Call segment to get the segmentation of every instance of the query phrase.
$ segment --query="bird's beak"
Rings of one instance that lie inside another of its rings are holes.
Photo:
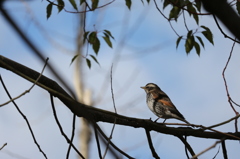
[[[146,87],[139,87],[141,88],[145,90],[146,90]]]

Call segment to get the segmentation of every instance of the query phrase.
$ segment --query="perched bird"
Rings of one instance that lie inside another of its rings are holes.
[[[144,89],[147,95],[147,99],[146,100],[147,104],[150,109],[155,115],[159,117],[159,118],[156,119],[155,122],[160,118],[164,118],[165,119],[163,123],[164,123],[166,119],[173,118],[183,121],[188,124],[190,124],[189,122],[185,120],[184,116],[179,112],[165,92],[162,91],[156,84],[152,83],[148,83],[145,87],[142,87],[140,88]]]

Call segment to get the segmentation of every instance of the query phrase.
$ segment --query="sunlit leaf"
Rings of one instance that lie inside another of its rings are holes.
[[[131,0],[125,0],[126,4],[126,5],[130,11],[132,2]]]
[[[112,48],[112,44],[108,35],[105,34],[105,36],[103,38],[108,45],[108,46]]]
[[[64,5],[65,5],[63,0],[57,0],[58,4],[58,12],[61,12],[64,7]]]
[[[108,35],[113,39],[114,39],[114,38],[111,33],[110,31],[106,30],[103,31]]]
[[[95,10],[98,6],[99,0],[92,0],[92,10]]]
[[[179,7],[175,6],[174,6],[170,12],[169,17],[169,19],[173,19],[172,18],[176,20],[176,22],[179,15],[181,9]]]
[[[47,15],[47,19],[51,16],[52,10],[52,5],[53,7],[52,3],[49,3],[46,9]]]
[[[69,0],[69,1],[75,10],[78,10],[77,7],[75,0]]]

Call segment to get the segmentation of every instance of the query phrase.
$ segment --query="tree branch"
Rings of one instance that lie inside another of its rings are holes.
[[[79,117],[83,117],[91,121],[100,122],[107,122],[113,124],[116,118],[116,124],[121,125],[128,126],[136,128],[146,128],[150,131],[151,130],[161,133],[166,134],[178,136],[180,135],[191,136],[202,138],[220,139],[224,138],[234,140],[239,140],[240,136],[239,132],[232,133],[214,132],[207,131],[202,129],[203,128],[197,129],[193,129],[189,127],[180,127],[176,128],[172,127],[168,127],[163,124],[159,123],[155,123],[148,119],[140,119],[128,117],[121,115],[108,111],[93,107],[90,107],[76,101],[67,94],[65,90],[64,90],[54,81],[42,75],[37,84],[39,86],[49,92],[60,100],[75,114]],[[11,60],[4,57],[0,55],[0,67],[7,69],[33,83],[38,77],[39,73],[29,68]]]

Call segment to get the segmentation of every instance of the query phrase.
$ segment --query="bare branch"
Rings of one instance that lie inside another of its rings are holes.
[[[149,130],[145,129],[146,135],[148,140],[148,144],[152,153],[152,156],[157,159],[161,159],[160,158],[156,152],[153,145],[151,138],[151,136]]]
[[[5,145],[4,143],[2,147],[0,147],[0,151],[1,150],[8,144],[6,142]]]
[[[191,159],[196,159],[196,157],[197,157],[208,151],[213,148],[222,141],[216,141],[213,145],[204,150],[198,154],[192,157]]]
[[[53,96],[50,92],[50,96],[52,108],[54,117],[57,124],[59,128],[61,133],[64,137],[66,139],[67,143],[69,143],[78,154],[78,155],[84,159],[84,157],[78,150],[67,136],[64,132],[60,123],[57,116],[54,104]]]
[[[192,148],[189,144],[186,139],[183,138],[183,136],[177,136],[184,144],[187,149],[191,154],[193,156],[195,156],[195,154]],[[197,159],[197,157],[194,158]],[[187,153],[186,152],[186,154],[187,154]]]
[[[226,145],[225,144],[225,140],[222,140],[221,142],[223,154],[224,159],[228,159]]]
[[[97,145],[98,150],[99,158],[102,159],[101,150],[98,136],[98,132],[95,125],[94,124],[94,129],[95,137]]]
[[[17,105],[15,101],[13,99],[12,102],[16,108],[17,110],[21,115],[26,122],[29,130],[30,130],[31,135],[34,141],[34,142],[38,148],[39,150],[43,155],[46,159],[47,159],[47,156],[46,155],[41,148],[36,139],[30,124],[27,118],[20,109]],[[0,74],[0,80],[3,86],[3,87],[7,94],[10,99],[12,99],[12,98],[8,90],[7,91],[7,87],[6,87],[2,78]]]

